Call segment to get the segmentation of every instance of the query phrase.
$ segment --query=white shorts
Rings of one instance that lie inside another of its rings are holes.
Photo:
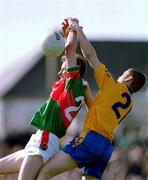
[[[40,144],[43,131],[41,130],[37,130],[37,132],[31,136],[31,137],[25,148],[25,154],[28,155],[38,155],[42,157],[43,159],[43,163],[45,164],[48,160],[49,159],[53,156],[58,152],[59,152],[59,138],[55,135],[52,133],[49,134],[49,137],[48,146],[47,150],[43,150],[40,148]]]

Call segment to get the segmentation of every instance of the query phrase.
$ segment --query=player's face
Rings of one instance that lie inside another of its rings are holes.
[[[60,71],[59,70],[58,74],[60,78],[65,78],[66,74],[66,62],[65,60],[62,64]]]
[[[125,82],[129,75],[129,73],[130,72],[126,71],[117,79],[117,81],[122,83]]]

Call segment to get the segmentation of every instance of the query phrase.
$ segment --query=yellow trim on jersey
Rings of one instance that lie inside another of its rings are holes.
[[[74,147],[80,145],[88,132],[89,131],[82,131],[78,137],[76,137],[73,145]]]

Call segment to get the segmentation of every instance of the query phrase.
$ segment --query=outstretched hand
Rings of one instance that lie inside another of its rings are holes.
[[[64,38],[67,38],[68,34],[68,30],[67,32],[69,26],[68,19],[64,19],[64,20],[61,25],[63,36],[64,34]]]
[[[79,28],[83,28],[80,26],[79,25],[79,20],[76,18],[67,18],[66,20],[65,18],[61,25],[62,29],[62,32],[65,38],[67,38],[69,32],[71,31],[75,31],[76,32],[79,26]]]

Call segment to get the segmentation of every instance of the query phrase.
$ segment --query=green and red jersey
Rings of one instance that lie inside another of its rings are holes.
[[[84,102],[84,101],[86,94],[86,83],[84,83],[84,80],[80,77],[80,73],[79,72],[80,68],[79,66],[67,69],[67,71],[66,78],[58,80],[53,84],[51,93],[48,100],[44,103],[42,107],[36,112],[31,120],[31,124],[37,128],[43,130],[54,133],[56,135],[60,138],[61,137],[66,134],[66,130],[74,118]]]

